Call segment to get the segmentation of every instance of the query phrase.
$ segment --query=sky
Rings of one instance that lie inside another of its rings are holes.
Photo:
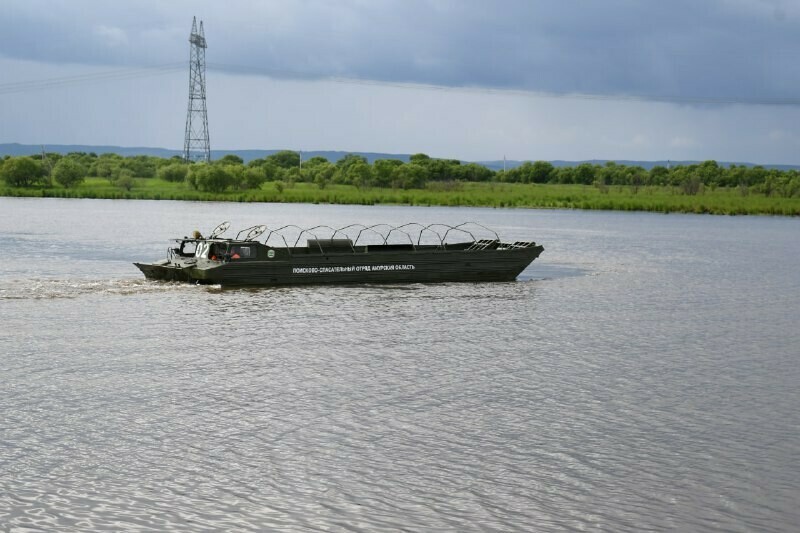
[[[776,164],[800,164],[800,1],[788,0],[230,0],[224,2],[201,0],[3,0],[0,4],[0,143],[140,146],[182,148],[188,99],[189,34],[194,16],[203,21],[207,43],[207,106],[212,149],[278,149],[413,153],[467,160],[587,160],[713,160]]]

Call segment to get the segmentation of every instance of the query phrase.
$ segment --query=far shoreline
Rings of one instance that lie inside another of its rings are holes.
[[[204,202],[279,203],[350,205],[368,205],[556,209],[728,215],[743,215],[800,216],[800,198],[767,197],[761,194],[744,195],[735,188],[718,188],[691,195],[683,194],[675,187],[643,186],[635,189],[625,186],[610,186],[600,189],[591,185],[486,183],[451,183],[423,189],[401,189],[344,185],[330,185],[322,189],[313,184],[269,182],[258,189],[215,193],[191,190],[155,178],[138,179],[130,191],[120,189],[99,178],[87,178],[84,182],[72,188],[55,187],[27,188],[0,187],[0,196],[12,198],[39,198],[161,200]]]

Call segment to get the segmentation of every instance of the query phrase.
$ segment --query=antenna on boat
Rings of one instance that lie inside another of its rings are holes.
[[[214,239],[218,237],[226,231],[230,226],[230,221],[225,221],[214,228],[209,236],[209,239]]]

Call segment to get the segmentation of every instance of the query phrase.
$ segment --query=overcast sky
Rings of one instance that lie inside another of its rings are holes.
[[[500,159],[685,159],[800,164],[800,3],[796,0],[396,0],[257,0],[199,1],[3,0],[0,4],[0,141],[33,144],[97,144],[182,148],[188,93],[189,32],[194,14],[205,23],[208,109],[212,148],[334,150],[403,153],[424,152],[434,156],[477,160]]]

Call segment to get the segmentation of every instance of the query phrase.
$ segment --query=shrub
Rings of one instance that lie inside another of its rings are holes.
[[[395,167],[393,174],[393,186],[400,187],[404,189],[420,188],[423,187],[426,180],[427,172],[423,166],[417,163],[410,163]]]
[[[228,165],[243,165],[244,163],[243,159],[239,156],[234,154],[227,154],[220,159],[216,162],[217,164]]]
[[[286,169],[298,167],[300,163],[300,154],[297,152],[286,150],[282,150],[267,157],[266,161],[280,168]]]
[[[41,183],[43,178],[41,165],[29,157],[15,157],[7,159],[4,163],[0,173],[8,185],[14,187],[26,187],[36,185]]]
[[[188,171],[188,165],[181,163],[173,163],[159,168],[157,172],[157,177],[168,182],[181,182],[185,181]]]
[[[692,175],[684,180],[681,184],[681,187],[683,194],[690,195],[697,195],[701,191],[702,187],[702,183],[700,179],[697,175]]]
[[[232,187],[239,190],[245,188],[245,166],[234,164],[227,164],[223,166],[223,168],[227,176],[226,187]]]
[[[113,184],[115,180],[119,177],[120,169],[121,171],[119,164],[115,161],[104,158],[105,159],[100,159],[93,164],[90,168],[89,174],[104,178]]]
[[[264,169],[260,167],[250,167],[245,170],[244,175],[244,184],[249,189],[260,189],[263,184],[266,180],[266,173]]]
[[[230,186],[233,180],[224,167],[215,165],[197,164],[192,166],[187,177],[190,186],[201,191],[218,193],[222,192]]]
[[[147,156],[140,155],[125,158],[121,160],[121,164],[122,168],[126,168],[132,171],[135,176],[140,177],[151,178],[156,175],[156,158]]]
[[[126,175],[121,176],[115,181],[115,185],[120,188],[124,190],[129,191],[134,187],[135,181],[132,175]]]
[[[65,188],[70,188],[83,182],[86,171],[84,167],[72,159],[64,158],[57,163],[53,169],[52,175],[55,180]]]
[[[202,164],[195,164],[188,167],[186,181],[191,188],[198,191],[198,178],[199,174],[203,172],[206,165],[201,163]]]

